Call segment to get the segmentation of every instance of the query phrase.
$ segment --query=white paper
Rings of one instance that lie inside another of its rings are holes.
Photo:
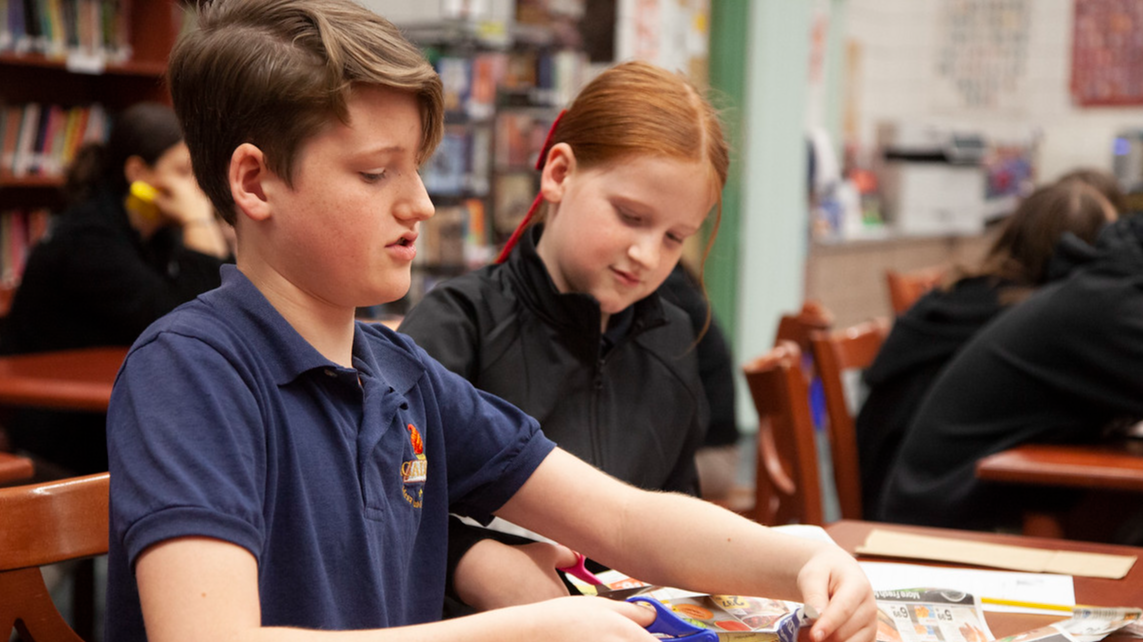
[[[1063,575],[953,568],[880,562],[860,562],[875,591],[931,587],[952,589],[966,592],[978,597],[1067,606],[1075,606],[1074,582],[1072,576]],[[985,603],[981,606],[985,611],[1044,614],[1066,616],[1066,612]]]

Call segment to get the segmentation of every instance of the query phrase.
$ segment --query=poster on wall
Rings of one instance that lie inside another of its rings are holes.
[[[958,111],[964,109],[1023,111],[1026,92],[1020,91],[1022,82],[1027,78],[1029,38],[1030,8],[1028,0],[943,0],[938,16],[936,73],[945,82],[938,85],[935,99],[938,110]]]
[[[1079,106],[1143,105],[1143,3],[1138,0],[1074,0],[1074,24],[1071,87],[1073,98]]]

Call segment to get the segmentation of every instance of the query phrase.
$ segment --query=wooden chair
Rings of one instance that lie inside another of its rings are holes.
[[[810,343],[811,332],[831,329],[833,322],[833,316],[826,308],[816,301],[806,301],[798,313],[783,315],[780,319],[775,338],[774,346],[778,347],[785,341],[793,342],[799,349],[798,361],[806,381],[803,387],[810,386],[813,374]],[[725,498],[715,498],[710,501],[740,514],[753,518],[757,502],[754,487],[739,484],[731,488]],[[811,410],[811,424],[813,415]]]
[[[43,565],[96,556],[107,552],[109,523],[109,474],[101,474],[0,489],[0,589],[0,636],[14,628],[24,642],[82,642],[82,638],[70,627],[53,604],[39,567]]]
[[[811,338],[815,368],[822,383],[829,426],[828,430],[835,483],[842,517],[846,519],[862,519],[861,484],[854,421],[847,402],[842,373],[847,370],[867,368],[873,361],[889,330],[888,319],[878,319],[835,332],[816,332]]]
[[[822,494],[818,473],[817,454],[806,380],[802,368],[801,352],[793,341],[782,341],[775,348],[744,366],[743,370],[760,420],[757,442],[756,476],[753,508],[742,513],[759,523],[771,525],[791,523],[823,524]]]
[[[0,484],[5,484],[30,479],[34,473],[34,466],[32,460],[26,457],[6,452],[0,452]]]
[[[798,314],[786,314],[781,317],[776,333],[774,345],[778,345],[783,341],[793,341],[805,356],[811,355],[810,337],[814,331],[825,331],[831,329],[834,321],[833,316],[824,306],[815,301],[805,301]]]
[[[886,278],[891,306],[894,315],[900,315],[909,309],[920,297],[940,284],[947,270],[943,267],[933,267],[906,273],[890,269],[886,271]]]

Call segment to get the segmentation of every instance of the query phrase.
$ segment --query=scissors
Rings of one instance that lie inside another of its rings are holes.
[[[682,619],[658,600],[643,596],[634,596],[626,600],[632,603],[643,603],[653,608],[656,612],[656,618],[652,624],[646,627],[647,631],[659,639],[668,640],[682,640],[688,642],[718,642],[718,634],[714,631],[696,626]]]
[[[585,556],[581,553],[576,553],[577,558],[575,563],[567,567],[556,568],[560,571],[580,579],[592,585],[599,586],[606,584],[588,570],[585,565]]]

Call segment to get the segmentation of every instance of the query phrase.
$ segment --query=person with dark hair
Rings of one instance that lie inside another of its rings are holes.
[[[1019,528],[1024,511],[1061,513],[1077,506],[1075,493],[980,480],[975,477],[975,463],[983,457],[1030,442],[1091,443],[1101,440],[1110,428],[1132,424],[1143,418],[1143,292],[1143,217],[1123,217],[1104,228],[1093,247],[1077,247],[1069,275],[1045,286],[977,333],[952,359],[932,385],[907,432],[883,491],[880,519],[896,522],[973,529]],[[1107,529],[1097,537],[1110,537],[1118,519],[1138,516],[1138,508],[1125,503],[1121,515],[1107,515]]]
[[[1109,202],[1121,217],[1132,213],[1126,196],[1116,177],[1112,174],[1104,170],[1092,168],[1079,168],[1068,172],[1057,179],[1056,183],[1063,183],[1074,181],[1089,185],[1099,191]]]
[[[107,142],[86,145],[69,168],[64,190],[70,206],[53,220],[44,239],[31,251],[22,280],[0,332],[0,354],[18,354],[111,345],[129,346],[148,325],[173,308],[220,283],[219,269],[229,251],[210,203],[195,183],[182,133],[172,108],[154,102],[131,106],[116,118]],[[71,413],[26,409],[15,414],[5,426],[13,446],[64,467],[70,473],[92,473],[108,469],[102,413]],[[143,181],[155,190],[155,210],[129,209],[126,205],[130,182]]]
[[[1044,186],[1026,197],[1008,219],[981,262],[975,268],[954,270],[948,283],[927,294],[897,319],[872,365],[862,376],[870,391],[855,421],[862,479],[863,506],[867,516],[877,516],[881,490],[905,433],[925,394],[943,367],[970,338],[1002,311],[1026,297],[1053,277],[1051,261],[1062,236],[1092,244],[1103,225],[1117,217],[1114,208],[1098,191],[1083,182],[1075,181]]]
[[[683,261],[679,261],[658,291],[660,296],[685,311],[690,319],[698,341],[694,346],[700,375],[710,414],[706,436],[695,457],[701,495],[705,499],[726,499],[736,481],[740,453],[737,444],[740,436],[736,416],[735,368],[728,340],[714,315],[704,287],[699,278]]]

